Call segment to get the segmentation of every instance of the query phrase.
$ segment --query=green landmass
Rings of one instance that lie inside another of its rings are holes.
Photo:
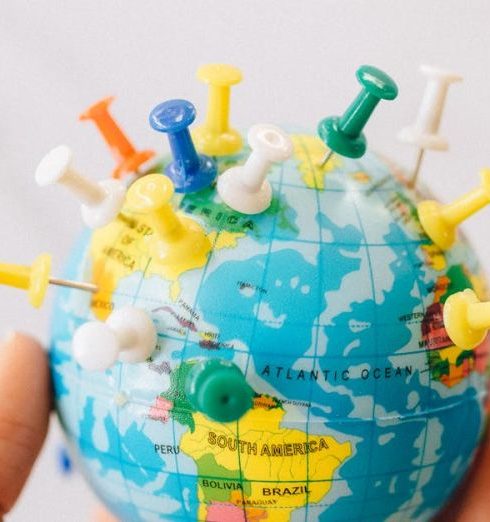
[[[458,356],[456,360],[456,366],[458,367],[462,365],[466,360],[470,360],[470,363],[474,362],[475,356],[475,354],[473,350],[463,350]]]
[[[220,482],[232,482],[241,484],[244,494],[248,496],[251,494],[251,487],[249,482],[241,478],[239,469],[231,470],[218,464],[213,454],[206,454],[196,460],[199,478],[213,480]],[[206,500],[211,501],[225,502],[230,500],[230,495],[236,488],[230,487],[230,489],[219,489],[212,487],[207,487],[201,482],[200,486]]]
[[[443,375],[449,376],[450,372],[450,365],[448,359],[442,359],[439,350],[429,350],[428,353],[429,371],[430,369],[432,380],[440,380]]]
[[[185,386],[186,378],[193,365],[184,362],[173,370],[170,376],[170,388],[165,392],[160,394],[162,397],[172,402],[173,406],[170,412],[171,417],[177,422],[185,426],[188,426],[192,433],[195,429],[195,424],[193,414],[196,411],[188,400],[185,393]]]
[[[273,198],[272,203],[268,210],[256,216],[245,215],[230,209],[227,205],[213,201],[216,191],[215,187],[211,186],[194,194],[188,194],[182,199],[181,208],[189,214],[198,215],[207,222],[209,226],[216,229],[234,233],[246,233],[261,238],[264,223],[277,215],[277,227],[283,230],[291,232],[291,237],[297,236],[299,230],[295,223],[296,212],[285,202],[283,197]],[[244,162],[248,154],[244,154],[220,158],[218,164],[220,172]],[[163,172],[166,161],[160,161],[149,170],[152,172]]]
[[[469,277],[465,265],[453,265],[447,270],[446,274],[449,280],[449,284],[447,289],[445,293],[441,298],[441,303],[445,303],[446,299],[451,295],[457,292],[462,291],[468,288],[474,288]]]

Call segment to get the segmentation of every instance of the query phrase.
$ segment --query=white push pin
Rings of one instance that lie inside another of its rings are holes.
[[[84,222],[89,228],[100,228],[111,222],[118,214],[124,202],[126,189],[122,182],[111,179],[104,180],[98,183],[90,180],[78,173],[72,166],[72,152],[69,147],[62,145],[53,149],[45,156],[37,167],[35,175],[36,181],[39,186],[45,186],[55,184],[61,184],[68,188],[82,203],[81,211]]]
[[[266,177],[272,163],[285,161],[293,154],[293,145],[289,136],[278,127],[267,124],[259,124],[251,127],[247,138],[252,152],[244,165],[233,167],[227,170],[218,178],[217,189],[224,202],[233,209],[245,214],[257,214],[263,212],[270,206],[272,198],[272,188]]]
[[[454,73],[448,72],[431,66],[423,65],[419,68],[423,74],[427,76],[428,80],[424,96],[421,103],[416,121],[414,125],[402,129],[398,135],[398,139],[402,142],[418,146],[419,150],[414,171],[409,183],[411,187],[415,186],[419,173],[425,150],[427,149],[443,151],[448,149],[448,141],[438,133],[448,89],[450,84],[463,80],[461,76]]]
[[[94,371],[102,371],[108,369],[118,360],[125,363],[135,363],[145,361],[153,352],[157,343],[157,335],[155,325],[145,311],[131,306],[127,306],[112,313],[105,323],[94,321],[85,323],[77,329],[73,338],[73,354],[75,359],[83,369]]]

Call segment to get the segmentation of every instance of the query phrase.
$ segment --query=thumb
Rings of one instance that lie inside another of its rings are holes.
[[[37,342],[30,338],[19,334],[11,334],[0,349],[0,518],[12,508],[24,485],[43,443],[47,430],[50,406],[50,391],[48,367],[46,354]]]

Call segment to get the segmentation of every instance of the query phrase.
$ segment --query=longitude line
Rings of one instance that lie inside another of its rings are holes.
[[[376,323],[377,323],[377,315],[376,292],[371,256],[369,251],[369,247],[365,246],[370,278],[371,289],[373,302],[374,305],[373,312]],[[374,384],[373,404],[371,416],[372,427],[371,428],[369,449],[370,447],[371,449],[373,440],[375,427],[375,416],[376,398],[377,380]],[[369,478],[372,465],[372,452],[369,450],[368,467],[365,481],[366,483],[363,500],[363,507],[367,501]],[[365,243],[368,243],[367,238],[358,207],[354,198],[352,200],[353,205],[358,221],[359,226],[364,238]],[[375,358],[377,361],[378,355],[378,330],[375,328],[374,333]],[[359,522],[362,522],[362,518],[358,517]],[[362,169],[362,165],[359,161],[358,163]]]

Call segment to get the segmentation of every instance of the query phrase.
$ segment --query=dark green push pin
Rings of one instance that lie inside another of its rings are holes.
[[[247,383],[243,374],[236,365],[228,361],[220,359],[211,359],[196,363],[187,376],[185,384],[185,392],[189,401],[195,409],[201,412],[213,420],[219,422],[229,422],[238,420],[252,407],[254,393],[252,389]]]
[[[318,127],[318,133],[323,142],[331,149],[325,156],[319,167],[323,167],[335,152],[343,156],[357,159],[365,154],[367,143],[366,138],[362,131],[373,111],[381,99],[390,100],[395,99],[398,93],[398,87],[392,78],[382,71],[372,66],[363,65],[356,71],[356,75],[363,88],[341,117],[329,117],[322,120]]]

